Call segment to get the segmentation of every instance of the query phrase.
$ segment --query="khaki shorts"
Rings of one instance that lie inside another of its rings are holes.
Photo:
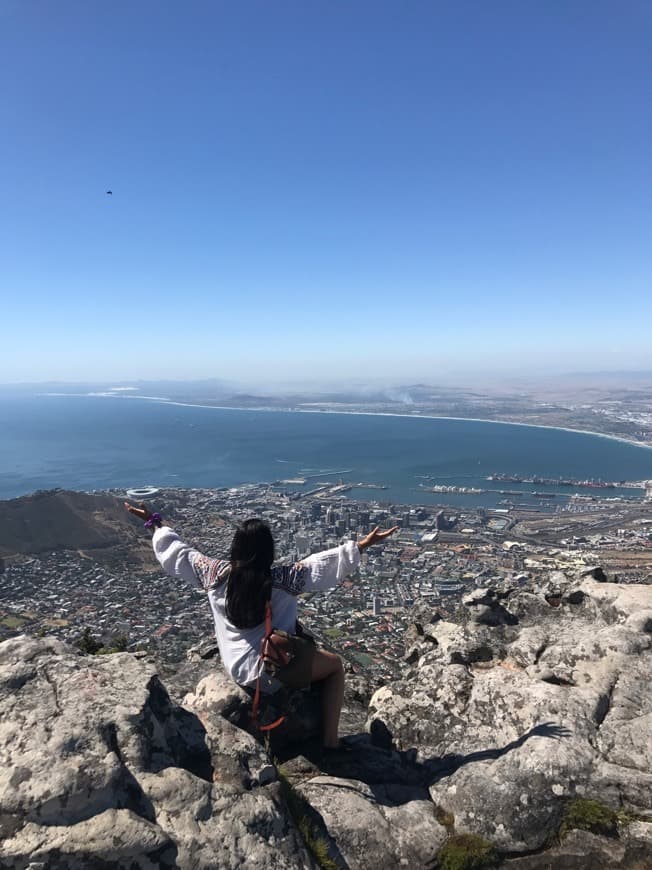
[[[277,670],[272,675],[288,688],[305,688],[311,684],[312,664],[317,648],[313,640],[306,637],[291,635],[289,639],[292,658],[288,664]]]

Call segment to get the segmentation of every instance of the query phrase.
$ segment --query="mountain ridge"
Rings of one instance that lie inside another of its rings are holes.
[[[35,554],[47,551],[68,550],[104,549],[116,546],[136,545],[140,543],[137,531],[140,525],[124,509],[121,499],[108,493],[90,493],[56,489],[52,490],[40,490],[32,494],[0,502],[0,557]]]

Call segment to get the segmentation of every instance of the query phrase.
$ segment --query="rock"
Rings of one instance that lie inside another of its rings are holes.
[[[175,662],[167,661],[156,658],[151,660],[168,693],[175,703],[180,704],[185,696],[195,691],[197,684],[205,677],[217,671],[222,669],[219,661],[209,659],[183,660]]]
[[[216,669],[200,681],[193,692],[186,695],[183,699],[183,705],[198,711],[211,710],[232,721],[244,720],[244,709],[250,707],[250,696],[230,679],[222,669]]]
[[[509,603],[510,612],[520,621],[525,620],[526,624],[531,623],[535,616],[545,620],[550,619],[550,605],[543,593],[538,587],[533,587],[520,590],[511,597]]]
[[[627,870],[635,870],[631,863],[624,863],[627,848],[618,840],[612,840],[583,831],[573,831],[567,836],[562,844],[541,853],[505,861],[503,865],[504,870],[612,870],[612,868],[627,868]]]
[[[619,867],[625,870],[648,870],[652,865],[652,824],[635,821],[621,831],[617,839],[598,836],[589,832],[579,830],[571,831],[564,839],[562,843],[540,853],[504,861],[502,867],[506,870],[614,870]]]
[[[626,857],[629,862],[629,866],[632,870],[648,868],[652,865],[652,822],[646,822],[639,820],[631,822],[621,836],[622,836],[626,844]]]
[[[260,722],[275,721],[280,715],[286,715],[286,722],[270,734],[276,752],[288,744],[298,741],[303,741],[320,736],[322,719],[320,686],[316,684],[309,690],[291,690],[272,697],[261,695]],[[233,683],[221,668],[212,672],[201,680],[194,691],[184,697],[183,704],[202,715],[208,711],[223,717],[258,738],[258,733],[251,720],[252,697]],[[342,732],[349,733],[362,730],[366,719],[368,703],[373,692],[373,687],[370,681],[355,675],[347,676],[345,687],[345,702],[341,718]]]
[[[25,868],[41,861],[49,868],[87,868],[89,860],[107,862],[113,867],[129,867],[132,861],[142,868],[176,867],[177,850],[173,842],[160,827],[144,819],[128,809],[108,809],[87,820],[83,820],[71,825],[44,825],[28,822],[11,838],[3,842],[1,856],[5,867]]]
[[[412,606],[409,612],[410,619],[413,623],[421,625],[422,629],[427,625],[439,621],[442,617],[438,610],[425,600],[417,600]]]
[[[0,817],[2,824],[2,867],[23,869],[40,862],[47,868],[88,868],[109,866],[118,868],[203,867],[236,868],[250,861],[263,868],[299,868],[315,866],[279,792],[279,783],[271,781],[270,762],[253,738],[224,719],[219,724],[209,715],[207,728],[196,714],[172,703],[151,664],[127,653],[102,656],[82,656],[58,641],[17,637],[0,644]]]
[[[436,820],[434,807],[424,788],[377,785],[373,787],[353,779],[318,776],[304,783],[298,790],[320,816],[331,838],[331,852],[336,858],[338,865],[355,870],[377,870],[379,866],[396,867],[432,867],[437,851],[446,838],[446,829]]]
[[[245,787],[264,784],[277,778],[271,774],[269,757],[253,732],[250,719],[251,701],[249,695],[232,682],[223,671],[215,671],[200,681],[194,693],[187,695],[183,700],[184,707],[196,714],[205,731],[219,781]]]
[[[145,792],[151,800],[158,824],[170,833],[179,850],[177,861],[179,867],[200,868],[256,866],[270,867],[275,866],[296,868],[313,865],[281,798],[278,784],[245,792],[231,788],[217,787],[208,783],[188,782],[188,772],[168,768],[163,776],[145,775],[143,782]]]
[[[217,661],[196,653],[168,676],[183,704],[172,702],[153,661],[128,654],[86,657],[55,640],[16,638],[0,645],[0,866],[22,870],[133,868],[316,867],[311,851],[337,868],[434,867],[445,842],[449,851],[473,842],[498,851],[502,866],[523,870],[618,867],[639,870],[652,866],[652,701],[649,678],[652,643],[652,587],[610,584],[592,574],[569,577],[554,572],[541,582],[476,590],[464,598],[458,623],[430,615],[422,602],[407,638],[411,665],[401,680],[380,687],[360,675],[347,674],[342,729],[347,736],[343,750],[324,753],[320,747],[320,688],[263,698],[261,720],[288,713],[286,724],[271,733],[269,754],[251,720],[251,695],[232,683]],[[585,806],[609,819],[609,826],[588,824]]]
[[[404,660],[409,666],[415,664],[430,651],[430,647],[428,643],[422,642],[416,642],[405,647]]]
[[[186,652],[186,658],[190,661],[198,661],[212,659],[219,659],[219,648],[215,638],[211,637],[202,640],[189,648]]]
[[[601,566],[595,566],[585,570],[581,572],[580,577],[590,577],[594,579],[599,582],[609,582],[609,578],[607,576]]]
[[[418,622],[412,622],[404,633],[404,642],[407,644],[411,642],[417,641],[422,638],[423,638],[424,634],[423,626]]]
[[[509,589],[501,592],[491,588],[478,588],[462,599],[462,604],[472,610],[471,617],[473,622],[482,625],[496,626],[503,625],[514,625],[518,623],[518,617],[509,611],[500,601],[509,595]]]
[[[489,840],[504,854],[541,850],[557,833],[569,801],[576,796],[596,797],[616,809],[623,807],[652,819],[652,750],[649,738],[652,722],[652,699],[650,691],[652,587],[615,585],[589,577],[569,578],[555,573],[543,583],[516,590],[500,600],[488,590],[476,590],[463,601],[471,615],[461,626],[442,621],[424,628],[436,643],[420,658],[410,677],[379,689],[371,699],[367,729],[384,730],[395,749],[415,752],[417,767],[423,771],[432,801],[453,819],[455,832],[477,834]],[[474,614],[480,608],[494,609],[497,603],[518,617],[518,626],[499,621],[481,623]],[[557,606],[551,607],[546,597],[553,597]]]
[[[316,757],[317,765],[321,772],[334,776],[355,779],[372,786],[397,787],[418,787],[425,792],[424,772],[413,764],[414,758],[413,753],[402,753],[389,746],[377,744],[372,736],[362,734],[346,737],[346,751],[332,753],[325,758],[320,755]]]
[[[261,724],[272,722],[285,715],[285,721],[270,733],[271,749],[277,754],[289,744],[318,737],[321,732],[321,701],[320,688],[318,684],[307,690],[291,690],[270,696],[261,693],[259,720]],[[199,683],[194,693],[187,694],[183,701],[184,705],[198,713],[208,730],[208,716],[213,722],[213,729],[223,729],[222,720],[227,720],[249,734],[254,744],[262,737],[252,721],[252,696],[232,682],[222,669],[212,672]],[[342,722],[345,728],[348,718],[353,720],[353,724],[364,724],[367,706],[354,701],[343,713]],[[346,692],[355,695],[357,690],[353,687]],[[357,715],[352,715],[352,710],[358,709]]]
[[[404,635],[404,643],[405,647],[404,660],[409,664],[414,664],[424,655],[430,650],[432,644],[437,644],[437,641],[430,634],[426,635],[423,626],[418,621],[409,626]]]
[[[431,646],[427,651],[422,663],[470,664],[478,662],[486,662],[503,655],[505,647],[505,634],[492,632],[481,623],[460,625],[453,623],[442,621],[428,628],[428,634],[431,638]]]

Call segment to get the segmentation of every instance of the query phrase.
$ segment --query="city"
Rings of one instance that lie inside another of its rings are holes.
[[[400,676],[403,665],[405,631],[414,619],[415,607],[436,609],[442,616],[453,615],[465,594],[481,586],[522,585],[555,571],[592,571],[598,566],[621,582],[646,582],[652,572],[652,501],[648,499],[579,501],[565,511],[552,514],[516,509],[457,509],[384,504],[379,501],[352,501],[326,487],[297,499],[296,493],[262,483],[229,489],[153,489],[151,503],[184,539],[212,557],[227,557],[234,526],[247,516],[258,515],[270,523],[276,540],[278,562],[291,562],[366,534],[374,525],[401,527],[390,541],[365,553],[359,571],[334,590],[301,596],[300,619],[324,642],[342,654],[353,672],[362,672],[380,683]],[[22,632],[37,635],[52,634],[75,643],[86,628],[110,648],[118,637],[132,650],[146,649],[167,662],[182,661],[188,648],[212,636],[212,622],[203,591],[161,574],[152,553],[150,561],[125,538],[125,544],[106,551],[55,551],[4,558],[0,610],[0,641]],[[108,494],[122,501],[128,493],[112,489]],[[144,547],[150,533],[142,531]]]

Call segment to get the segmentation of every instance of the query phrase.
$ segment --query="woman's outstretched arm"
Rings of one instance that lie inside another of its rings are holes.
[[[274,585],[296,595],[305,592],[329,589],[335,586],[356,570],[360,563],[360,554],[368,547],[383,541],[396,531],[398,526],[382,532],[377,526],[371,533],[357,542],[349,541],[337,547],[311,555],[291,566],[281,566],[273,569]]]
[[[180,578],[191,585],[200,587],[207,591],[224,581],[230,562],[208,557],[195,548],[185,543],[169,526],[165,525],[159,514],[153,513],[142,503],[136,508],[125,501],[125,508],[133,515],[144,521],[146,526],[153,530],[152,543],[155,555],[163,570],[167,575]]]

